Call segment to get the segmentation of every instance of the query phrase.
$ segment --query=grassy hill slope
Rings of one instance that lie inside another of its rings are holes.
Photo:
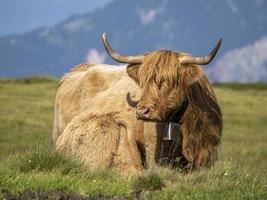
[[[97,199],[112,198],[131,199],[136,198],[161,199],[267,199],[267,105],[267,85],[260,84],[248,85],[241,85],[231,84],[214,86],[223,112],[224,120],[224,127],[220,158],[214,167],[187,174],[182,173],[178,170],[172,170],[164,168],[149,170],[138,176],[127,177],[121,176],[117,171],[99,171],[89,172],[77,161],[54,151],[51,142],[51,133],[54,97],[58,81],[48,78],[33,78],[17,80],[5,79],[0,81],[0,197],[6,197],[43,198],[93,198]]]

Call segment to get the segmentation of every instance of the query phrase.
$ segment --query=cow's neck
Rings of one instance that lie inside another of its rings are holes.
[[[165,136],[163,140],[171,141],[175,140],[173,139],[177,140],[177,145],[179,142],[179,132],[173,133],[173,130],[176,130],[175,128],[173,129],[173,127],[177,126],[182,124],[182,119],[187,109],[188,105],[188,101],[186,99],[182,104],[181,106],[180,106],[174,111],[170,114],[167,121],[166,121],[168,124],[166,128]],[[175,135],[175,138],[173,138],[173,135]]]
[[[186,99],[179,108],[178,108],[169,115],[167,122],[172,123],[176,123],[181,124],[182,122],[182,118],[184,115],[187,109],[188,105],[188,101]]]

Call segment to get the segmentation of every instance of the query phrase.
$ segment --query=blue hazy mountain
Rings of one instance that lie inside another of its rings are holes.
[[[102,57],[105,62],[112,63],[111,59],[107,57],[101,42],[101,33],[107,31],[112,47],[117,51],[124,55],[131,54],[137,54],[162,48],[166,48],[179,51],[186,51],[196,55],[206,55],[216,43],[219,38],[223,37],[223,45],[216,59],[220,59],[225,54],[237,49],[248,46],[258,40],[267,36],[267,1],[261,0],[247,0],[243,1],[239,0],[208,0],[204,1],[190,0],[145,0],[141,1],[123,0],[115,0],[108,4],[102,9],[87,14],[74,16],[61,23],[49,28],[41,28],[25,34],[8,36],[0,38],[0,76],[61,75],[66,72],[74,65],[85,61],[93,50]],[[209,68],[213,67],[212,63]]]

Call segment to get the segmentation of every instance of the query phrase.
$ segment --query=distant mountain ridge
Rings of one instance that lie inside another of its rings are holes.
[[[238,82],[267,82],[267,36],[258,40],[251,44],[245,46],[241,48],[234,49],[224,54],[220,59],[215,62],[212,67],[208,68],[207,72],[213,82],[233,82],[238,80]]]
[[[188,0],[145,0],[141,1],[121,0],[115,0],[100,10],[85,15],[75,16],[51,28],[43,28],[21,35],[16,35],[0,38],[0,76],[16,76],[47,75],[59,76],[68,71],[74,65],[86,61],[94,61],[112,63],[111,59],[106,54],[101,42],[101,33],[107,31],[112,47],[117,51],[125,55],[130,54],[139,54],[148,51],[164,48],[180,51],[186,51],[196,55],[206,55],[216,43],[217,39],[223,37],[223,44],[215,61],[220,59],[222,55],[234,49],[238,49],[253,43],[258,40],[267,36],[267,1],[259,0],[243,1],[239,0],[208,0],[204,1]],[[215,62],[210,64],[209,68],[215,67]],[[209,76],[215,76],[213,71]],[[267,82],[267,77],[262,80]],[[235,77],[237,82],[239,77]]]

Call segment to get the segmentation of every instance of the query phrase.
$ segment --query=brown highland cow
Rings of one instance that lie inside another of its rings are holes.
[[[77,66],[63,77],[59,85],[56,97],[53,137],[57,149],[62,150],[80,159],[90,168],[107,168],[112,166],[127,172],[143,170],[144,166],[149,167],[160,162],[163,154],[171,152],[167,157],[171,163],[177,164],[176,158],[181,157],[178,163],[191,169],[212,165],[217,158],[217,149],[220,142],[222,127],[222,116],[213,89],[200,65],[206,65],[214,58],[221,43],[221,39],[207,57],[194,57],[186,53],[161,50],[138,56],[123,56],[113,51],[108,42],[105,34],[103,34],[103,43],[109,55],[118,62],[128,64],[126,68],[101,64],[97,65],[83,64]],[[163,138],[169,123],[177,124],[174,130],[175,134],[174,139],[178,148],[168,147],[167,152],[162,145]]]

